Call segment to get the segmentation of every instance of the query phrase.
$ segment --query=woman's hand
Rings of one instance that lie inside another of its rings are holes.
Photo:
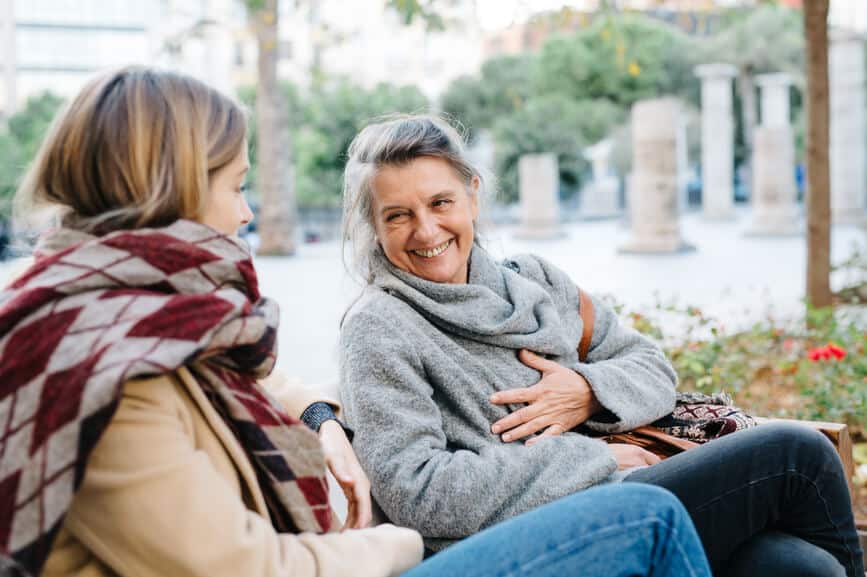
[[[348,512],[344,528],[356,529],[368,526],[372,518],[372,511],[369,480],[360,465],[349,441],[341,425],[336,420],[328,420],[321,424],[319,432],[319,437],[329,469],[341,487],[346,497],[348,504]]]
[[[612,451],[618,464],[618,469],[621,470],[644,466],[653,465],[662,461],[658,456],[638,446],[625,444],[613,443],[608,445]]]
[[[544,437],[559,435],[577,426],[602,409],[587,381],[578,373],[553,361],[547,360],[525,349],[519,352],[519,358],[524,364],[541,372],[543,377],[533,386],[498,392],[491,396],[491,402],[495,404],[510,404],[527,403],[527,405],[494,423],[491,430],[495,434],[500,434],[504,443],[525,437],[544,430],[542,434],[526,441],[526,445],[532,445]]]

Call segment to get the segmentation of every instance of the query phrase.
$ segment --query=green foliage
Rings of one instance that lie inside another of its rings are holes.
[[[9,132],[21,147],[21,152],[26,159],[32,159],[38,148],[53,119],[63,102],[61,98],[49,92],[45,92],[39,95],[29,98],[25,105],[24,109],[13,115],[8,122]]]
[[[518,194],[517,162],[521,154],[547,152],[557,153],[560,164],[561,191],[565,197],[577,190],[587,166],[581,149],[605,137],[627,119],[631,105],[638,99],[665,94],[677,94],[692,102],[698,101],[699,83],[691,71],[697,62],[692,40],[673,26],[637,14],[612,14],[596,17],[590,26],[568,35],[554,36],[547,40],[538,54],[496,57],[484,63],[478,77],[460,77],[450,85],[441,98],[441,108],[468,128],[471,136],[480,129],[493,130],[497,169],[503,201],[514,201]]]
[[[691,71],[697,62],[694,56],[693,41],[677,28],[641,15],[628,14],[624,15],[608,15],[595,19],[591,26],[572,35],[555,37],[544,44],[534,71],[533,83],[535,92],[541,94],[560,93],[579,100],[604,98],[627,109],[638,99],[667,94],[679,95],[692,99],[697,97],[699,83]]]
[[[593,100],[575,101],[561,94],[531,98],[520,110],[497,121],[494,126],[494,138],[497,143],[495,163],[500,185],[500,193],[503,201],[515,201],[518,196],[518,162],[521,155],[535,153],[553,153],[558,156],[562,196],[567,196],[577,191],[581,183],[581,174],[589,167],[582,154],[583,147],[600,139],[614,126],[623,120],[624,111],[607,100]]]
[[[728,62],[748,73],[757,74],[767,72],[787,72],[798,78],[803,77],[805,52],[802,15],[800,11],[775,4],[762,4],[753,8],[725,11],[723,25],[717,33],[700,42],[699,47],[701,60],[709,62]]]
[[[495,57],[483,63],[478,77],[463,76],[452,82],[440,98],[440,106],[443,112],[460,122],[468,130],[468,138],[472,141],[478,129],[491,129],[498,119],[508,116],[522,109],[530,95],[531,88],[530,84],[531,68],[534,62],[533,58],[528,55],[515,56],[508,55]]]
[[[10,117],[5,127],[0,127],[0,157],[4,160],[0,164],[0,220],[7,220],[11,217],[12,200],[20,180],[36,153],[53,119],[63,102],[58,96],[46,92],[28,99],[23,109]]]
[[[423,22],[429,30],[443,30],[446,26],[446,22],[442,15],[430,6],[433,2],[428,2],[421,0],[388,0],[387,5],[396,11],[401,17],[405,25],[410,25],[417,19]]]
[[[416,87],[401,87],[389,84],[380,84],[368,91],[346,81],[341,82],[318,89],[308,97],[306,108],[306,124],[297,131],[295,140],[296,168],[296,188],[299,204],[306,206],[338,206],[341,200],[342,188],[342,174],[346,159],[346,152],[352,139],[370,120],[387,114],[421,112],[428,108],[428,101]]]
[[[388,114],[422,112],[428,110],[429,104],[425,96],[415,87],[381,84],[368,90],[347,81],[320,84],[308,93],[301,93],[294,85],[284,84],[282,90],[287,103],[292,145],[297,200],[301,207],[334,207],[340,205],[342,190],[342,173],[349,144],[354,136],[372,119]],[[251,173],[247,180],[254,183],[257,159],[255,115],[251,114],[249,130]],[[255,110],[255,87],[245,87],[239,90],[239,98],[251,111]]]
[[[867,431],[867,335],[863,310],[822,309],[809,311],[806,318],[785,322],[768,318],[745,330],[730,332],[720,320],[706,315],[698,308],[658,302],[651,310],[627,311],[621,306],[617,307],[627,323],[660,343],[675,367],[682,389],[709,392],[725,391],[733,395],[737,403],[752,414],[849,423],[855,436],[863,437]],[[831,345],[837,352],[837,356],[821,353]]]

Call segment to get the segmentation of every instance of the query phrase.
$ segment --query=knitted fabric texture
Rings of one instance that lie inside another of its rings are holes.
[[[528,447],[521,442],[505,442],[491,431],[491,425],[523,405],[493,405],[489,398],[494,392],[537,384],[542,374],[518,360],[517,351],[527,348],[583,375],[605,410],[586,424],[595,431],[607,433],[629,430],[669,414],[674,406],[676,374],[658,347],[632,329],[620,325],[612,309],[594,298],[596,320],[586,363],[579,360],[576,349],[583,330],[577,286],[562,270],[533,255],[515,256],[505,263],[496,262],[481,246],[472,247],[467,284],[432,283],[397,269],[379,253],[373,267],[374,281],[346,315],[341,332],[342,397],[349,425],[356,431],[353,446],[370,479],[374,497],[390,521],[419,530],[429,549],[438,550],[458,539],[589,486],[618,479],[614,454],[604,442],[573,430]]]
[[[257,379],[269,374],[274,365],[279,310],[273,301],[260,297],[252,258],[243,242],[191,221],[178,221],[165,228],[115,232],[99,238],[68,230],[59,230],[40,245],[34,264],[0,295],[0,517],[0,568],[5,575],[38,575],[84,475],[88,458],[117,408],[126,380],[168,373],[186,365],[246,451],[258,475],[276,530],[327,532],[330,520],[324,458],[315,433],[291,417],[257,385]]]

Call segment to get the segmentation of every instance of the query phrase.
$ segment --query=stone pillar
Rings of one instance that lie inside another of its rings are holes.
[[[685,112],[681,109],[677,125],[676,151],[677,177],[678,212],[682,213],[686,212],[688,205],[689,162],[688,139],[688,130],[689,120]]]
[[[865,63],[863,37],[855,32],[836,30],[831,33],[829,53],[830,107],[830,152],[832,220],[836,223],[865,222],[865,187],[867,183],[865,176],[865,156],[867,152],[865,141]]]
[[[672,253],[693,249],[681,237],[679,223],[677,141],[679,137],[680,102],[673,97],[640,101],[634,104],[632,111],[633,165],[629,199],[630,205],[631,239],[620,248],[620,252],[635,253]]]
[[[794,173],[795,163],[793,130],[790,123],[789,90],[792,78],[785,74],[769,74],[756,76],[756,83],[761,89],[761,124],[755,129],[753,148],[753,184],[752,189],[753,219],[747,235],[776,236],[800,233],[796,186]]]
[[[701,99],[702,127],[702,155],[701,162],[703,215],[709,219],[728,219],[734,216],[733,166],[734,162],[734,131],[732,81],[737,75],[737,68],[728,64],[708,64],[696,67],[695,74],[702,80]]]
[[[519,160],[519,183],[521,214],[521,227],[517,236],[526,239],[548,239],[563,236],[559,220],[559,169],[556,154],[530,154],[521,156]]]
[[[618,195],[619,191],[619,183],[617,177],[609,173],[609,162],[613,147],[613,140],[605,139],[585,149],[584,154],[585,158],[590,161],[592,166],[593,181],[582,189],[581,194],[580,215],[585,218],[605,218],[619,216],[620,212]]]

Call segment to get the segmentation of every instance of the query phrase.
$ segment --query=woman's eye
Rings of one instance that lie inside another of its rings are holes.
[[[386,218],[386,222],[395,222],[401,219],[406,216],[406,213],[390,213]]]
[[[452,199],[438,199],[440,200],[436,200],[433,204],[434,207],[442,207],[452,203]]]

